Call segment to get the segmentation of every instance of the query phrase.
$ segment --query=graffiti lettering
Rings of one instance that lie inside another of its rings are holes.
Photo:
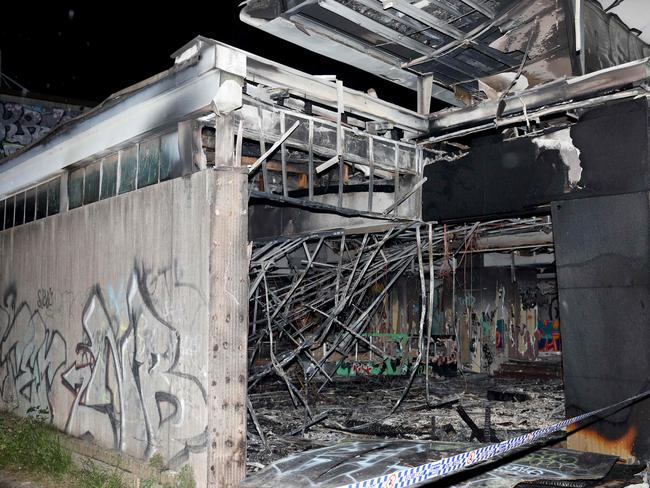
[[[39,289],[37,293],[37,304],[38,308],[44,309],[48,309],[52,306],[54,301],[54,296],[53,291],[50,287],[49,289]]]
[[[57,373],[65,366],[67,351],[66,342],[61,334],[47,326],[39,311],[33,311],[27,303],[18,303],[15,291],[9,291],[5,296],[0,311],[0,372],[0,399],[6,404],[23,413],[31,406],[48,407],[51,422],[53,415],[53,407],[51,399],[52,386]]]
[[[61,122],[77,116],[81,111],[68,108],[47,108],[40,106],[36,102],[32,105],[26,105],[8,102],[0,102],[0,158],[7,156],[40,138],[49,132]]]
[[[372,372],[372,367],[369,365],[362,363],[354,362],[352,365],[352,371],[354,375],[370,375]]]
[[[94,437],[93,432],[112,432],[115,448],[148,459],[164,443],[170,454],[166,464],[172,470],[186,463],[190,452],[199,452],[205,449],[207,440],[206,425],[189,413],[207,405],[206,392],[198,378],[178,370],[181,338],[178,330],[160,316],[154,307],[144,279],[138,272],[134,272],[127,289],[128,323],[119,323],[109,314],[103,291],[98,285],[93,289],[86,302],[82,317],[82,337],[76,348],[77,358],[62,375],[63,384],[76,397],[66,424],[66,433]]]

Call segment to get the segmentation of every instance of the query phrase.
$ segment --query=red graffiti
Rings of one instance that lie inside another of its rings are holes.
[[[366,364],[356,362],[354,363],[353,363],[351,367],[353,374],[358,375],[371,375],[372,369],[372,367]]]

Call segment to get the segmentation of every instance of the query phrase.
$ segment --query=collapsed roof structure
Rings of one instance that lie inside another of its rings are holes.
[[[363,69],[378,76],[418,91],[453,105],[472,104],[507,88],[518,73],[516,91],[565,77],[576,76],[648,57],[650,50],[642,33],[635,28],[649,15],[641,3],[629,9],[631,2],[612,2],[610,15],[594,0],[577,1],[442,0],[438,1],[374,0],[299,0],[283,2],[253,0],[247,2],[241,13],[244,22],[311,50]],[[627,25],[615,14],[621,12],[628,21],[633,17],[639,24]]]

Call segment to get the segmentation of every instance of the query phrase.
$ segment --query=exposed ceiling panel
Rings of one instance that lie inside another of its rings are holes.
[[[458,106],[460,100],[471,105],[482,99],[499,97],[505,91],[515,92],[561,78],[579,75],[649,56],[650,48],[643,40],[650,38],[650,11],[647,0],[590,0],[583,0],[585,8],[580,10],[575,0],[249,0],[241,13],[242,20],[313,51],[352,65],[414,90],[433,81],[433,97]],[[578,34],[584,34],[584,50],[577,47]],[[576,21],[583,9],[583,24],[578,32]],[[604,12],[601,5],[605,6],[613,16]],[[639,29],[641,35],[628,27]]]
[[[435,84],[433,96],[449,102],[457,102],[450,93],[459,90],[478,95],[477,79],[503,72],[516,71],[528,46],[530,57],[569,46],[565,36],[557,36],[557,30],[564,31],[561,2],[554,0],[519,1],[512,0],[289,0],[282,2],[271,0],[250,0],[242,11],[242,20],[312,50],[367,70],[384,78],[415,89],[418,76],[431,75]],[[508,32],[515,32],[514,39],[503,39]],[[564,66],[560,73],[553,72],[552,76],[565,73]]]

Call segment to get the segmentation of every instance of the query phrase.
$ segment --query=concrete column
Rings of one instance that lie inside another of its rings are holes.
[[[216,186],[211,214],[210,290],[209,305],[210,312],[208,385],[208,484],[209,488],[224,487],[236,487],[245,476],[247,395],[248,374],[247,367],[249,261],[248,242],[248,168],[239,168],[234,159],[233,118],[230,113],[216,116],[215,159]]]
[[[209,307],[210,311],[208,385],[208,487],[236,487],[245,476],[246,446],[246,420],[248,310],[249,262],[247,233],[248,221],[248,179],[246,169],[220,166],[216,168],[216,186],[211,214],[210,286]]]
[[[433,87],[433,75],[424,75],[417,78],[417,109],[418,113],[422,114],[426,114],[430,113],[431,102]]]

